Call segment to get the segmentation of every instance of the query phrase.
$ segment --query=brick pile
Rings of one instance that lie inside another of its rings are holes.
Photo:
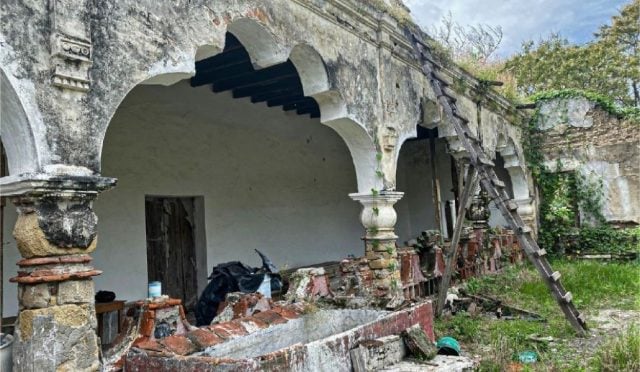
[[[245,336],[273,325],[285,323],[290,320],[300,317],[305,308],[300,304],[293,304],[286,306],[270,303],[265,308],[263,298],[259,293],[247,294],[237,301],[227,304],[233,311],[233,319],[198,328],[190,325],[186,319],[180,299],[169,299],[159,302],[141,301],[137,303],[142,315],[139,331],[139,337],[134,341],[133,346],[138,349],[168,354],[173,354],[182,356],[189,355],[234,338]],[[171,334],[165,337],[157,337],[157,327],[160,322],[171,317],[172,314],[177,315],[177,321],[171,324]],[[260,303],[262,307],[258,309],[255,305]]]

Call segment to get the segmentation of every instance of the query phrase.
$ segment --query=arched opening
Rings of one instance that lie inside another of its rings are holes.
[[[106,133],[102,155],[102,173],[119,179],[117,187],[95,201],[96,212],[100,218],[100,248],[94,253],[95,264],[105,272],[95,280],[96,289],[113,290],[123,299],[146,298],[149,265],[153,263],[148,252],[152,240],[149,213],[176,215],[175,208],[180,209],[182,223],[186,219],[194,231],[194,262],[181,262],[176,272],[185,273],[190,264],[195,272],[199,296],[212,265],[237,260],[252,266],[260,266],[260,261],[253,249],[260,249],[280,268],[339,260],[350,254],[359,254],[362,248],[359,240],[362,230],[358,217],[360,207],[346,196],[357,188],[356,175],[349,149],[338,133],[320,122],[320,107],[301,80],[300,67],[291,60],[256,69],[254,62],[236,34],[227,33],[224,51],[196,62],[196,72],[193,78],[170,85],[139,85],[130,92],[116,112]],[[156,198],[169,204],[153,204]],[[188,307],[192,302],[189,298],[183,298]]]
[[[10,79],[2,68],[0,69],[0,178],[31,172],[37,172],[39,168],[39,160],[31,125],[22,101]],[[3,298],[0,302],[0,317],[14,316],[18,312],[17,295],[17,286],[8,284],[8,278],[15,275],[15,264],[21,257],[16,245],[15,240],[11,238],[13,229],[17,218],[16,210],[6,197],[1,197],[0,202],[0,245],[0,276],[3,284],[0,288],[0,294]]]
[[[418,125],[417,137],[405,141],[399,151],[396,180],[398,190],[405,193],[403,198],[396,205],[398,220],[395,229],[401,243],[415,238],[426,230],[442,230],[447,237],[447,223],[451,224],[451,206],[455,201],[454,186],[454,180],[452,176],[452,170],[454,166],[452,158],[447,152],[447,144],[445,139],[438,137],[438,128],[428,129]]]
[[[496,153],[496,156],[494,160],[495,165],[494,170],[500,181],[504,182],[506,191],[511,199],[513,197],[513,187],[510,176],[505,166],[505,162],[504,158],[499,154],[501,153]],[[497,207],[494,201],[489,202],[489,207],[491,214],[488,222],[490,227],[509,227],[506,221]]]
[[[9,174],[14,175],[30,172],[37,172],[39,169],[39,163],[37,151],[31,125],[23,105],[13,85],[4,71],[0,68],[0,113],[0,136],[3,140],[7,158]]]

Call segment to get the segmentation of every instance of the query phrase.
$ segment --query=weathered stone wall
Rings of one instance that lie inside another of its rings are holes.
[[[127,94],[139,84],[171,85],[195,75],[195,62],[222,52],[227,32],[235,36],[247,51],[256,70],[291,60],[299,74],[304,94],[315,99],[320,107],[321,123],[333,129],[345,142],[354,163],[357,185],[350,196],[363,205],[360,221],[367,230],[367,254],[376,258],[380,292],[390,294],[389,285],[399,278],[394,229],[397,217],[393,206],[403,195],[395,191],[397,161],[402,142],[416,136],[416,124],[439,128],[439,136],[447,140],[450,150],[458,160],[465,156],[450,126],[441,119],[430,84],[423,75],[409,40],[409,30],[397,22],[407,15],[388,10],[397,2],[371,3],[359,0],[289,0],[257,1],[177,0],[172,2],[149,0],[96,1],[86,0],[6,0],[0,4],[0,87],[3,91],[0,120],[0,135],[7,151],[10,176],[0,180],[4,195],[20,196],[14,201],[21,208],[17,219],[18,246],[25,257],[40,256],[47,258],[94,251],[97,221],[91,203],[77,203],[78,194],[92,200],[117,180],[101,177],[103,143],[112,119]],[[519,122],[523,119],[506,100],[491,92],[482,92],[482,84],[455,66],[441,66],[440,72],[450,80],[461,107],[461,111],[471,122],[471,127],[489,153],[501,152],[511,176],[517,201],[525,209],[529,208],[529,187],[521,151]],[[79,347],[55,347],[47,363],[57,367],[96,369],[95,340],[85,340],[73,330],[72,344],[92,344],[90,353]],[[64,318],[54,318],[49,334],[34,340],[18,337],[17,349],[25,350],[46,343],[47,338],[64,334]],[[26,196],[37,205],[38,225],[22,202]],[[84,316],[79,327],[91,334],[96,322]],[[17,358],[17,365],[33,356],[27,351]],[[68,201],[48,205],[48,197],[58,197]],[[66,311],[57,304],[50,304],[47,312]],[[87,362],[81,366],[65,364],[66,360]],[[64,264],[59,270],[71,270],[74,265]],[[82,303],[90,313],[94,304]],[[23,233],[30,227],[38,236]],[[20,314],[28,317],[29,309]],[[64,283],[68,278],[55,278]]]
[[[3,2],[0,60],[3,89],[15,91],[15,120],[3,120],[2,136],[7,139],[11,175],[28,172],[95,175],[101,172],[100,159],[102,144],[108,125],[118,106],[130,90],[139,83],[170,84],[193,75],[195,61],[222,51],[226,31],[233,33],[247,49],[256,67],[260,68],[291,59],[301,73],[305,92],[320,102],[322,122],[337,131],[347,142],[357,167],[359,191],[395,188],[396,160],[400,146],[406,138],[415,137],[415,125],[423,120],[424,102],[434,99],[430,86],[420,71],[406,36],[393,18],[362,2],[310,1],[301,0],[260,2],[248,0],[229,3],[217,1],[181,1],[170,3],[124,0],[113,3],[59,0],[50,3],[13,1]],[[453,66],[446,66],[443,71],[468,89],[460,92],[462,110],[477,128],[477,105],[471,94],[478,82]],[[493,113],[499,117],[513,111],[503,98],[488,93],[482,115]],[[382,150],[381,165],[375,161],[376,150]],[[377,167],[383,172],[383,179],[375,176]],[[503,127],[488,130],[494,133],[503,132]]]
[[[640,124],[627,120],[621,120],[609,114],[585,98],[556,99],[543,103],[540,108],[540,114],[537,126],[542,131],[544,142],[542,150],[547,167],[552,170],[580,172],[595,183],[602,179],[604,197],[603,214],[609,222],[640,223]],[[557,169],[559,163],[561,169]]]

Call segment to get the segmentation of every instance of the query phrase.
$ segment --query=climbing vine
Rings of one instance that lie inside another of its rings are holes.
[[[538,234],[539,245],[549,252],[560,253],[567,247],[586,252],[598,252],[617,253],[631,251],[639,251],[638,244],[640,236],[640,228],[630,229],[615,229],[608,225],[602,213],[603,199],[603,186],[601,178],[586,175],[579,169],[572,172],[562,172],[562,164],[558,161],[555,165],[555,169],[550,169],[546,164],[541,150],[543,146],[543,135],[536,125],[541,115],[537,109],[528,124],[524,144],[524,152],[528,167],[532,174],[540,192],[540,226]],[[559,98],[583,96],[595,102],[606,111],[619,117],[635,120],[633,110],[622,111],[604,97],[572,90],[542,93],[534,97],[535,102]]]
[[[624,106],[617,104],[610,98],[601,94],[589,91],[585,91],[576,89],[564,89],[562,90],[552,90],[539,93],[529,97],[532,101],[537,103],[554,99],[569,98],[583,97],[593,102],[602,109],[608,113],[620,119],[627,119],[635,123],[640,123],[640,107],[630,106]]]

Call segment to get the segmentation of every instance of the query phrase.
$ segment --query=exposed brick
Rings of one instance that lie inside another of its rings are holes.
[[[181,355],[187,355],[192,353],[196,351],[195,345],[187,338],[183,336],[177,336],[174,335],[163,338],[160,343],[173,353]]]
[[[298,313],[293,310],[286,307],[276,306],[274,306],[271,310],[277,313],[284,318],[289,320],[291,319],[295,319],[299,317],[299,313]]]
[[[154,340],[152,340],[147,337],[141,337],[134,341],[133,346],[141,349],[157,351],[161,351],[164,350],[163,346],[161,344]]]
[[[221,337],[217,336],[214,332],[203,328],[199,328],[201,329],[194,330],[187,333],[187,337],[193,342],[198,349],[204,349],[210,346],[218,344],[224,341]]]
[[[260,312],[253,315],[253,318],[257,318],[257,319],[261,320],[270,325],[273,324],[282,324],[287,322],[287,320],[281,316],[276,312],[271,310],[268,311]]]
[[[235,321],[225,322],[221,323],[214,326],[208,327],[211,329],[217,334],[221,337],[226,338],[230,338],[247,335],[248,333],[244,326],[238,321],[234,320]]]
[[[140,328],[140,334],[149,338],[153,333],[155,325],[155,311],[148,310],[143,312],[142,317]]]
[[[245,328],[246,329],[248,333],[252,333],[254,330],[267,328],[269,325],[265,322],[264,321],[253,316],[249,316],[251,317],[246,317],[238,320]]]

